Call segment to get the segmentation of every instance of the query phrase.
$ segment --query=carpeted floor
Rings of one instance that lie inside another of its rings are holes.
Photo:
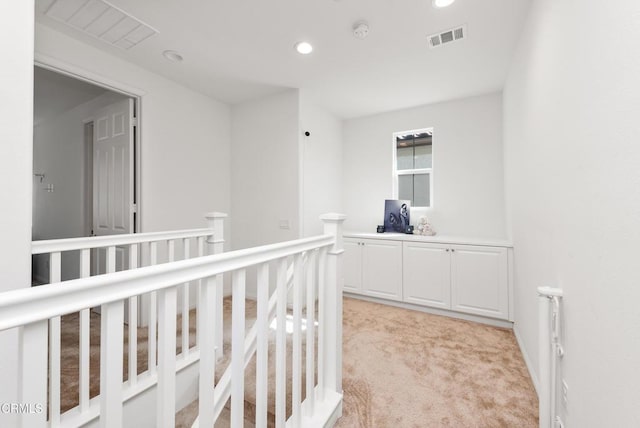
[[[537,396],[512,331],[475,323],[352,299],[344,299],[343,365],[343,385],[344,393],[343,416],[336,426],[365,428],[374,427],[538,427],[538,407]]]
[[[480,324],[352,299],[344,298],[343,361],[343,383],[344,393],[343,416],[338,422],[337,427],[385,427],[537,427],[537,397],[512,331]],[[63,343],[62,402],[63,411],[77,404],[77,314],[63,317]],[[91,397],[98,393],[99,341],[99,315],[92,313],[91,354]],[[251,382],[255,372],[253,360],[247,370],[247,416],[251,416],[255,386]],[[140,373],[146,369],[146,329],[139,329],[138,334],[139,347],[138,360]],[[195,403],[177,414],[177,426],[189,426],[197,411]],[[255,318],[255,303],[247,301],[247,321]],[[225,303],[225,318],[230,319],[230,298]],[[216,374],[229,362],[225,361],[217,367]],[[221,421],[215,426],[226,426]],[[270,365],[274,360],[270,352]],[[274,404],[270,396],[270,408]]]

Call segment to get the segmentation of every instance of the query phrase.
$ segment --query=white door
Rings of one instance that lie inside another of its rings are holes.
[[[361,241],[365,244],[362,247],[362,263],[363,271],[362,283],[364,291],[367,295],[393,300],[402,300],[402,243],[397,241],[377,240],[372,240],[369,239]]]
[[[451,246],[451,267],[452,309],[473,314],[502,319],[508,319],[509,298],[508,293],[508,280],[507,249],[499,247],[467,246]]]
[[[345,292],[361,293],[362,289],[362,268],[361,245],[361,241],[349,238],[345,238],[343,242],[344,251],[343,256],[343,266],[344,284],[343,288]]]
[[[451,309],[450,264],[450,251],[448,245],[411,242],[405,242],[403,249],[403,296],[405,302],[445,309]]]
[[[108,106],[96,113],[94,123],[93,160],[93,234],[98,236],[133,233],[134,219],[134,164],[134,140],[133,99],[127,99]],[[116,248],[116,270],[121,270],[125,267],[126,253],[125,248]],[[96,273],[104,273],[105,253],[103,249],[96,259],[98,264]]]

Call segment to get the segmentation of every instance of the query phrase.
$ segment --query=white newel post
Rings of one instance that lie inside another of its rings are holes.
[[[550,299],[548,295],[538,294],[539,324],[539,417],[539,424],[540,428],[551,428],[550,401],[550,384],[551,380],[550,367],[550,357],[551,349],[549,325],[550,307]]]
[[[333,246],[329,248],[327,255],[326,266],[325,284],[321,284],[320,288],[324,302],[322,306],[324,323],[323,344],[323,357],[324,365],[322,375],[324,388],[342,394],[342,312],[343,272],[342,267],[343,239],[343,223],[346,218],[344,214],[329,213],[320,217],[324,224],[324,234],[334,236],[335,240]]]
[[[562,290],[557,288],[547,287],[538,287],[539,329],[539,428],[550,428],[555,426],[555,398],[554,394],[555,382],[555,345],[552,339],[552,321],[557,326],[557,320],[552,320],[554,299],[562,297]]]
[[[214,234],[207,237],[208,255],[224,253],[224,219],[228,217],[227,213],[215,212],[211,212],[204,215],[207,221],[207,227],[214,230]],[[223,274],[216,275],[216,287],[217,291],[216,296],[215,343],[216,349],[216,357],[220,359],[223,355],[223,297],[224,293],[223,286]]]

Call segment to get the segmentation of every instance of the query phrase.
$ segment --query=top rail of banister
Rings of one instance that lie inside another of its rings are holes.
[[[44,320],[88,308],[171,287],[180,284],[263,263],[304,252],[334,245],[336,239],[334,235],[322,235],[318,236],[257,247],[130,270],[30,288],[8,291],[0,294],[0,331]]]
[[[32,241],[32,254],[43,254],[55,252],[61,252],[104,247],[126,245],[148,242],[209,236],[214,234],[214,229],[204,228],[200,229],[195,229],[154,232],[114,235],[60,239]]]

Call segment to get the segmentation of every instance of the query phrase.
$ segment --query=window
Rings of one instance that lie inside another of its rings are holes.
[[[394,196],[398,199],[411,201],[412,207],[432,207],[432,189],[433,179],[432,166],[433,162],[432,155],[432,140],[433,128],[411,131],[400,132],[394,134]]]

